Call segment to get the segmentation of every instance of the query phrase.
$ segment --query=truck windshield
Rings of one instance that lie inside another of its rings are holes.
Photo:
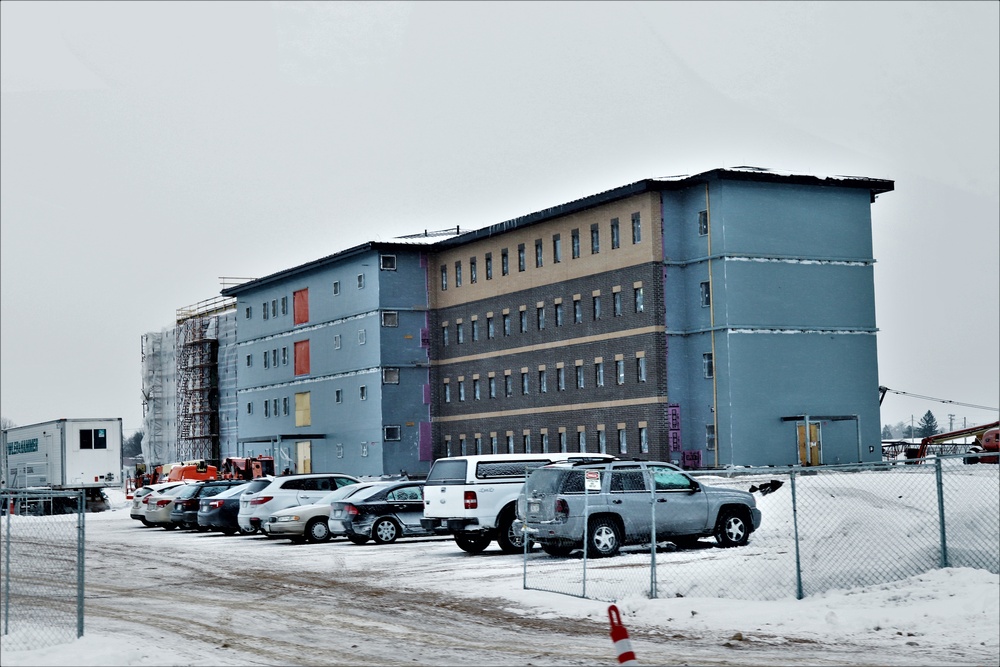
[[[439,484],[464,484],[466,479],[467,461],[463,459],[457,460],[442,460],[435,461],[432,467],[425,482],[426,485]]]

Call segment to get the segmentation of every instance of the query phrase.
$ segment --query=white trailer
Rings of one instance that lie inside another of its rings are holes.
[[[37,488],[47,488],[55,490],[86,490],[89,498],[96,499],[101,497],[100,489],[121,484],[123,431],[121,418],[104,419],[62,419],[25,426],[12,427],[2,431],[2,477],[3,487],[11,490]]]

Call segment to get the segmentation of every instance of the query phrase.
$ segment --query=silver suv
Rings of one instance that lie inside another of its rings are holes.
[[[654,461],[615,461],[601,464],[556,463],[531,471],[518,500],[515,531],[525,532],[551,556],[565,556],[575,549],[585,548],[590,557],[614,556],[623,545],[652,543],[655,523],[655,541],[672,541],[680,547],[690,546],[701,537],[714,536],[721,547],[745,546],[751,533],[760,526],[761,514],[752,495],[746,491],[703,485],[672,464]]]

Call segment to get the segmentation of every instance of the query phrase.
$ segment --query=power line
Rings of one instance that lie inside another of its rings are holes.
[[[997,412],[1000,408],[972,404],[955,401],[927,396],[896,390],[890,389],[886,387],[880,387],[880,391],[892,393],[937,402],[965,407],[985,410]]]

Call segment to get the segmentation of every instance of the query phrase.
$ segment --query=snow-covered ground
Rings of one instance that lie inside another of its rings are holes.
[[[298,545],[264,538],[146,529],[130,518],[122,495],[114,493],[112,511],[87,515],[87,608],[85,637],[60,645],[34,649],[20,630],[2,638],[2,665],[155,665],[322,664],[562,665],[617,664],[609,634],[608,603],[524,588],[524,559],[492,549],[470,557],[445,538],[402,540],[390,546],[356,545],[340,540],[318,545]],[[634,592],[616,601],[640,664],[901,665],[1000,665],[1000,576],[983,569],[960,567],[931,570],[893,582],[831,590],[796,600],[793,592],[761,565],[785,529],[777,518],[788,506],[785,490],[760,498],[765,523],[746,548],[667,553],[660,559],[661,581],[670,582],[673,567],[681,580],[686,562],[707,557],[747,576],[759,571],[759,599],[736,599],[667,591],[657,600]],[[540,555],[528,565],[536,582],[540,566],[551,582],[573,582],[582,567],[581,559],[552,559]],[[593,562],[595,581],[600,567],[631,568],[630,556]],[[881,481],[857,496],[880,503],[871,493],[896,494],[898,489]],[[866,562],[839,563],[839,575],[856,570],[859,582],[865,576]],[[873,546],[889,541],[873,527],[868,538]],[[799,491],[824,482],[815,478],[799,479]],[[46,521],[54,518],[15,517],[15,521]],[[995,536],[996,526],[983,524],[986,535]],[[855,485],[864,485],[866,477],[854,474]]]

